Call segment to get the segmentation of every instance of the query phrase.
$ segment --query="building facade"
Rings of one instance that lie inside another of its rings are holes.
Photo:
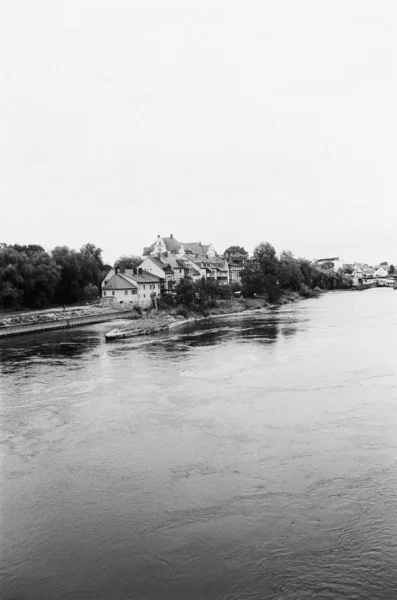
[[[143,307],[151,306],[152,302],[152,296],[160,296],[161,292],[161,279],[156,275],[140,268],[136,269],[123,269],[122,267],[110,271],[102,283],[101,290],[101,304],[104,306],[116,303],[122,304],[139,305]]]

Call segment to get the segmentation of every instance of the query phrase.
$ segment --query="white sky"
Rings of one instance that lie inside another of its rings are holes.
[[[286,249],[310,258],[337,254],[348,260],[397,262],[396,235],[396,73],[397,39],[395,32],[397,5],[393,0],[265,0],[257,1],[128,0],[5,0],[1,6],[0,28],[0,241],[11,243],[40,243],[48,249],[65,244],[77,248],[89,240],[104,249],[104,259],[112,263],[121,253],[138,254],[160,234],[166,236],[172,232],[178,240],[212,242],[220,253],[230,244],[244,245],[250,252],[259,241],[271,241],[279,251]]]

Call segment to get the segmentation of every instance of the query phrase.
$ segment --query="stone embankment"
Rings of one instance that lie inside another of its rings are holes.
[[[69,308],[65,310],[61,309],[56,309],[18,313],[0,318],[0,338],[32,333],[70,328],[112,321],[116,319],[139,319],[139,315],[133,310],[127,310],[113,309],[109,307],[103,308],[97,305],[93,306],[89,306]]]

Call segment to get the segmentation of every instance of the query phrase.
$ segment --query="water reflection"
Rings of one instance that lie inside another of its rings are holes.
[[[97,336],[93,336],[91,332],[80,332],[70,335],[70,339],[65,340],[65,334],[41,334],[34,336],[25,336],[16,338],[12,340],[2,340],[0,344],[0,366],[4,367],[8,365],[13,368],[19,367],[25,363],[34,364],[42,360],[50,363],[57,364],[65,359],[69,360],[81,358],[87,353],[97,346],[98,342]]]

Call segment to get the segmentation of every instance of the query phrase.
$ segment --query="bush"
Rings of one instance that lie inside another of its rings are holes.
[[[164,294],[157,298],[158,306],[159,309],[166,309],[170,307],[174,307],[175,303],[174,296],[171,294],[164,293]]]
[[[188,318],[189,316],[189,312],[186,307],[185,307],[181,305],[176,308],[175,313],[178,316],[183,316],[184,318]]]
[[[299,294],[303,297],[305,298],[309,298],[313,296],[313,293],[311,289],[306,284],[302,283],[300,287]]]
[[[137,305],[134,305],[133,309],[140,315],[142,315],[142,308],[139,304],[135,304]]]

